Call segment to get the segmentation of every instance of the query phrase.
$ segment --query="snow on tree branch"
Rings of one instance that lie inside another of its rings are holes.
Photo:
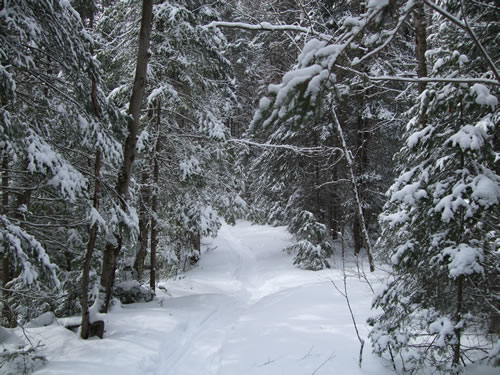
[[[395,81],[416,83],[420,82],[433,83],[455,83],[478,84],[484,84],[489,85],[500,86],[500,81],[484,78],[462,77],[425,77],[417,78],[405,76],[373,76],[368,74],[345,66],[341,66],[337,64],[335,67],[339,69],[347,71],[360,75],[365,78],[372,81]]]
[[[260,143],[242,139],[232,139],[229,141],[242,145],[253,146],[263,148],[271,148],[288,150],[294,152],[298,154],[314,156],[321,154],[329,153],[329,154],[337,152],[343,156],[344,153],[342,149],[337,147],[318,146],[316,147],[301,147],[290,145],[284,144],[280,144]]]
[[[258,24],[250,24],[242,22],[233,22],[213,21],[205,26],[206,29],[213,28],[221,27],[228,28],[235,28],[258,31],[287,31],[310,34],[320,37],[320,38],[328,41],[332,39],[332,37],[326,34],[316,32],[313,28],[296,25],[274,25],[267,22],[262,22]]]

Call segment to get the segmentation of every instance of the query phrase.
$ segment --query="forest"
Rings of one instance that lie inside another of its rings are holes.
[[[0,373],[32,373],[47,361],[33,343],[11,344],[32,322],[73,317],[73,330],[83,341],[95,336],[107,341],[106,316],[115,304],[154,301],[165,280],[181,280],[183,274],[198,267],[221,230],[242,220],[271,227],[286,227],[291,239],[284,246],[291,264],[312,274],[342,269],[346,256],[362,263],[364,279],[383,269],[383,280],[374,293],[366,348],[384,360],[391,372],[404,374],[431,373],[460,374],[475,365],[500,367],[500,68],[500,4],[493,0],[0,0],[0,250],[1,260]]]

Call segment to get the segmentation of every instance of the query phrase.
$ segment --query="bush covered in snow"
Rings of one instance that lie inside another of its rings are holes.
[[[138,302],[148,302],[152,301],[155,295],[154,291],[148,287],[142,285],[137,281],[135,280],[121,281],[114,289],[114,295],[119,299],[122,304],[128,304]]]
[[[294,263],[299,268],[316,271],[321,269],[330,268],[327,258],[332,255],[333,249],[330,237],[328,235],[325,225],[318,222],[312,213],[307,211],[303,211],[293,218],[288,228],[290,232],[294,234],[296,241],[285,250],[295,254]]]

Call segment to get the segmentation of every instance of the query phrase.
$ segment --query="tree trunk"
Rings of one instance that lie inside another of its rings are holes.
[[[93,253],[97,238],[98,226],[96,221],[89,229],[89,236],[86,254],[83,267],[82,284],[82,295],[81,300],[82,312],[81,335],[81,339],[86,339],[89,337],[90,329],[88,298],[90,267]],[[101,151],[97,149],[95,158],[94,169],[94,176],[95,180],[93,202],[93,209],[98,210],[101,190],[100,173],[102,165],[102,158]],[[95,115],[98,117],[100,116],[100,110],[97,97],[97,83],[94,75],[90,76],[92,86],[91,87],[91,99]]]
[[[428,76],[426,60],[425,54],[427,50],[427,30],[426,32],[427,26],[423,3],[418,2],[415,7],[414,19],[416,34],[416,47],[417,69],[417,74],[419,78],[426,77]],[[418,82],[418,91],[420,95],[425,89],[426,87],[426,82]]]
[[[152,203],[151,235],[151,244],[150,261],[151,265],[150,276],[150,287],[155,291],[156,273],[156,253],[158,241],[158,223],[157,219],[158,205],[158,193],[159,175],[158,154],[160,150],[161,141],[160,136],[161,103],[162,101],[158,100],[156,117],[157,115],[157,136],[153,159],[153,180]]]
[[[152,0],[143,0],[141,23],[135,77],[129,105],[128,132],[129,133],[124,146],[123,164],[119,174],[116,187],[120,200],[120,204],[123,210],[127,212],[127,199],[133,164],[136,156],[136,148],[140,122],[140,113],[146,82],[148,59],[149,61],[149,46],[152,24]],[[100,291],[100,295],[105,295],[104,304],[100,310],[103,312],[107,312],[113,286],[116,269],[117,259],[121,249],[123,234],[120,232],[115,234],[116,241],[108,241],[105,247],[103,260]]]
[[[359,214],[356,209],[356,213],[354,216],[353,221],[353,225],[352,229],[353,233],[353,241],[354,253],[357,257],[359,255],[363,246],[362,232],[361,231],[360,226],[361,226],[359,218]]]
[[[89,312],[88,301],[89,279],[91,261],[96,242],[98,227],[97,223],[94,223],[89,230],[89,238],[87,246],[87,250],[84,262],[82,281],[82,301],[81,299],[82,311],[81,337],[86,340],[89,336]],[[100,180],[100,171],[102,163],[101,156],[99,149],[96,153],[94,174],[95,178],[95,184],[93,202],[93,208],[98,211],[99,205],[99,199],[101,187]]]
[[[365,198],[366,183],[362,178],[368,167],[368,142],[369,136],[368,127],[365,120],[359,114],[357,120],[356,143],[356,156],[354,160],[354,167],[357,179],[358,191],[360,201],[363,203]],[[359,213],[354,216],[353,225],[353,234],[354,250],[355,256],[359,254],[363,245],[363,229],[361,224]],[[365,221],[365,224],[368,228],[369,222],[367,216],[366,210],[363,206],[361,210]],[[364,107],[364,102],[361,98],[361,107]]]
[[[194,252],[192,254],[189,258],[189,261],[192,266],[198,263],[200,259],[201,255],[201,238],[200,233],[198,230],[197,232],[191,233],[191,244],[193,248]]]
[[[150,260],[151,265],[150,272],[150,285],[151,289],[155,290],[156,272],[156,260],[157,238],[157,234],[158,234],[156,213],[157,207],[157,197],[156,193],[153,193],[152,200],[152,205],[153,215],[151,221],[151,237]]]
[[[141,280],[144,275],[144,264],[147,253],[150,227],[150,216],[148,212],[148,208],[151,198],[151,187],[145,185],[149,183],[149,176],[146,171],[142,176],[141,199],[139,217],[139,248],[136,254],[134,262],[134,269],[136,274],[137,280]]]
[[[331,112],[338,131],[344,152],[344,155],[346,159],[349,171],[353,193],[357,207],[357,212],[360,222],[360,227],[362,231],[364,243],[369,263],[370,271],[374,272],[375,269],[372,248],[368,233],[367,226],[364,218],[362,204],[360,197],[358,184],[355,177],[354,162],[350,150],[348,149],[346,139],[341,125],[334,107],[332,106]]]
[[[8,253],[4,253],[2,260],[2,298],[3,302],[2,315],[9,327],[13,328],[17,326],[17,321],[9,306],[10,293],[7,289],[8,283],[13,279],[11,278],[12,272]],[[9,202],[9,174],[8,170],[9,166],[9,156],[5,153],[2,159],[2,167],[3,171],[2,178],[2,214],[6,215],[8,210]]]
[[[333,239],[337,239],[340,231],[339,219],[340,217],[340,201],[338,191],[338,184],[334,184],[332,188],[330,188],[328,193],[329,199],[329,226],[332,238]],[[332,181],[338,181],[338,172],[337,165],[334,165],[332,171],[331,177]]]
[[[457,291],[457,295],[456,315],[455,317],[456,323],[458,326],[462,318],[463,300],[463,279],[465,278],[461,274],[456,281]],[[453,346],[453,366],[459,366],[461,357],[460,353],[461,345],[461,334],[462,328],[455,328],[454,333],[455,333],[456,341]]]

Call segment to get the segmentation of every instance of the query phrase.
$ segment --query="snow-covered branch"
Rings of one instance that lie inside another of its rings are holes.
[[[336,65],[337,68],[351,72],[360,75],[369,80],[374,81],[396,81],[417,83],[419,82],[434,83],[438,82],[447,83],[461,83],[472,84],[479,83],[483,84],[490,85],[500,86],[500,81],[495,80],[491,79],[480,78],[464,77],[456,77],[452,78],[444,77],[425,77],[417,78],[402,76],[372,76],[360,71],[350,68],[338,65]]]
[[[294,152],[298,154],[309,155],[314,155],[328,153],[333,153],[338,152],[342,157],[344,153],[342,149],[337,147],[318,146],[316,147],[300,147],[292,145],[280,144],[261,143],[255,142],[249,140],[241,139],[231,139],[230,142],[248,146],[252,146],[262,148],[271,148],[288,150]]]
[[[234,22],[214,21],[204,26],[207,28],[215,28],[219,27],[228,28],[236,28],[248,30],[261,31],[288,31],[293,32],[304,33],[316,36],[328,41],[333,38],[329,35],[316,32],[313,28],[309,27],[305,27],[297,25],[274,25],[267,22],[263,22],[256,24],[252,24],[241,22]]]

